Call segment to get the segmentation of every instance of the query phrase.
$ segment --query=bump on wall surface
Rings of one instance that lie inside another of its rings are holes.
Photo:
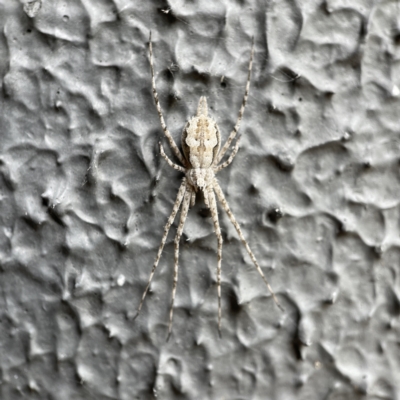
[[[0,0],[0,220],[0,398],[6,400],[33,399],[81,400],[138,399],[284,399],[311,400],[400,399],[400,227],[399,122],[400,88],[400,5],[398,1],[346,0],[307,1],[285,0],[162,1],[98,0]],[[212,221],[200,195],[186,222],[180,250],[180,270],[172,336],[166,341],[173,276],[175,223],[171,230],[149,294],[139,317],[133,321],[182,177],[159,156],[158,141],[165,142],[153,99],[147,44],[152,29],[157,87],[168,126],[179,145],[182,128],[195,111],[199,97],[205,95],[225,140],[235,122],[244,92],[252,35],[255,39],[255,57],[249,102],[241,126],[241,148],[232,165],[217,176],[232,209],[285,311],[278,310],[223,210],[219,212],[224,240],[222,268],[222,340],[217,335],[216,241]]]

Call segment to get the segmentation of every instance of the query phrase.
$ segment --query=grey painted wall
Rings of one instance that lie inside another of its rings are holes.
[[[347,0],[236,0],[212,1],[44,0],[36,2],[0,0],[0,136],[0,398],[6,400],[33,399],[164,399],[305,399],[309,400],[400,399],[400,209],[399,205],[400,5],[398,1]],[[165,143],[152,96],[148,51],[148,31],[152,29],[158,90],[168,126],[178,142],[186,120],[194,114],[200,95],[205,95],[225,139],[234,125],[244,92],[252,35],[255,39],[255,55],[250,97],[241,128],[241,148],[233,164],[219,174],[219,181],[245,235],[286,311],[281,312],[275,305],[223,210],[219,212],[223,234],[222,339],[217,334],[216,244],[212,221],[200,195],[189,215],[181,242],[180,271],[172,338],[166,341],[173,272],[173,225],[151,289],[139,318],[133,321],[183,174],[171,169],[159,155],[158,141]]]

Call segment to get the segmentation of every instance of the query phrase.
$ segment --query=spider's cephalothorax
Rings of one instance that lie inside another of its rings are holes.
[[[248,77],[245,92],[236,123],[225,144],[220,151],[221,139],[219,129],[216,123],[208,114],[207,100],[204,96],[200,98],[196,115],[188,121],[183,131],[182,138],[183,155],[180,151],[166,126],[161,109],[156,88],[153,61],[151,35],[150,33],[149,47],[153,94],[162,128],[176,157],[181,162],[182,166],[175,163],[166,155],[160,143],[161,154],[171,167],[185,174],[170,216],[164,229],[164,234],[146,287],[137,311],[137,316],[140,312],[162,253],[169,230],[179,209],[181,208],[181,216],[174,242],[175,252],[174,277],[169,322],[168,339],[172,331],[173,308],[178,279],[179,244],[190,205],[194,205],[197,191],[203,191],[206,205],[210,209],[218,242],[217,278],[218,300],[218,330],[221,335],[221,280],[222,238],[218,218],[216,196],[230,219],[255,266],[268,288],[276,304],[281,308],[275,295],[255,257],[243,235],[240,227],[234,216],[214,175],[232,162],[238,150],[238,139],[228,159],[224,162],[220,163],[232,142],[236,137],[246,104],[249,91],[254,49],[254,40],[253,40],[248,70]]]

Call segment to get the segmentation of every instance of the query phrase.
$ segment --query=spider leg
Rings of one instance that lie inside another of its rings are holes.
[[[215,173],[216,173],[225,168],[231,164],[239,149],[239,147],[240,135],[239,138],[237,140],[232,152],[227,161],[215,167],[214,172]]]
[[[166,136],[173,151],[179,160],[183,164],[181,165],[186,165],[185,159],[176,144],[165,123],[161,108],[159,101],[158,94],[156,89],[154,69],[153,58],[152,44],[151,35],[150,31],[149,42],[150,65],[152,77],[152,90],[161,125],[165,135]]]
[[[240,125],[247,102],[249,92],[251,76],[252,67],[254,51],[254,36],[252,39],[252,45],[249,63],[248,70],[248,75],[245,92],[240,110],[239,111],[237,120],[235,125],[226,142],[220,151],[217,157],[216,156],[215,164],[219,163],[228,149],[236,135],[239,129]]]
[[[191,201],[190,205],[192,208],[195,204],[196,197],[196,193],[195,190],[192,190],[191,197]]]
[[[228,216],[235,228],[242,242],[245,247],[257,270],[261,276],[264,281],[276,304],[282,311],[283,308],[278,301],[277,298],[268,281],[260,267],[255,257],[243,235],[240,226],[232,213],[224,195],[216,179],[214,179],[213,183],[213,187],[215,192],[217,196]]]
[[[210,209],[214,225],[215,234],[216,234],[218,242],[218,249],[217,262],[218,260],[217,269],[217,279],[218,301],[218,331],[221,339],[221,320],[222,316],[221,305],[221,271],[222,249],[223,239],[221,233],[220,227],[218,219],[218,213],[215,195],[211,185],[208,189],[208,194]]]
[[[188,187],[184,195],[184,199],[182,203],[182,207],[179,225],[177,231],[174,242],[175,251],[174,252],[175,257],[174,270],[174,275],[172,295],[171,302],[169,322],[167,341],[169,340],[172,331],[173,313],[173,309],[176,292],[177,285],[178,281],[178,271],[179,249],[179,242],[182,234],[185,221],[187,217],[189,207],[191,199],[192,190]]]
[[[168,165],[177,170],[181,172],[185,172],[186,171],[185,168],[178,165],[172,162],[169,157],[165,154],[163,147],[161,143],[159,143],[160,147],[160,152],[161,156],[165,159],[168,164]]]
[[[170,228],[172,224],[179,209],[187,189],[187,185],[186,178],[183,178],[183,181],[178,192],[176,200],[174,204],[173,209],[164,228],[164,233],[160,244],[155,262],[154,262],[152,270],[149,277],[148,282],[144,291],[142,297],[141,301],[137,310],[137,313],[134,319],[137,318],[141,310],[144,301],[147,294],[153,277],[159,262],[167,237]]]

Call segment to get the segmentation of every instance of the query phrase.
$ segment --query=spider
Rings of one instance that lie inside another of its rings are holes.
[[[222,159],[237,135],[247,101],[249,92],[254,51],[254,37],[252,41],[246,87],[242,103],[235,126],[221,150],[220,149],[221,139],[220,132],[215,120],[208,116],[208,109],[206,97],[202,96],[199,101],[196,115],[187,122],[182,133],[182,154],[171,135],[165,123],[156,89],[151,35],[150,31],[149,44],[150,67],[152,78],[152,91],[162,128],[172,150],[182,166],[175,163],[165,154],[163,147],[160,142],[160,151],[161,155],[171,167],[185,174],[178,192],[172,211],[165,226],[162,240],[145,289],[142,296],[135,318],[139,315],[161,256],[169,230],[180,208],[181,212],[180,219],[174,242],[174,275],[167,341],[172,333],[173,309],[177,286],[178,276],[179,244],[189,207],[194,205],[197,191],[203,192],[206,206],[210,209],[218,242],[217,261],[218,318],[218,331],[221,338],[221,266],[223,241],[219,224],[216,197],[229,217],[258,272],[261,276],[278,307],[282,309],[271,287],[247,242],[244,237],[240,227],[231,210],[215,176],[220,171],[230,165],[238,151],[239,139],[237,139],[232,151],[227,160],[221,164]]]

